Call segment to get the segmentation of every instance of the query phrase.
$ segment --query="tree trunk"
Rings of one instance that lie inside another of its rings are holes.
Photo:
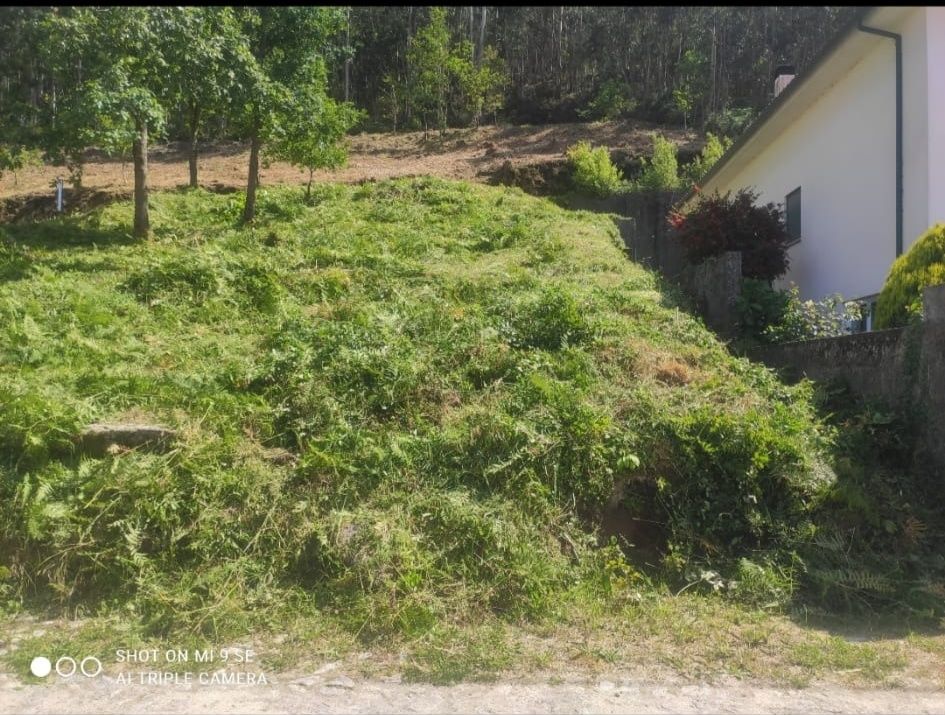
[[[310,200],[311,196],[311,190],[313,179],[313,169],[309,168],[309,176],[306,193],[306,201]]]
[[[200,110],[196,107],[192,107],[190,113],[190,140],[189,155],[188,159],[189,163],[189,186],[195,190],[198,186],[198,138],[200,122]]]
[[[198,148],[196,132],[191,132],[190,145],[188,161],[189,161],[189,187],[195,189],[198,187],[198,167],[197,163],[198,159]]]
[[[136,238],[147,239],[150,231],[148,205],[148,129],[146,124],[140,124],[138,128],[138,134],[133,143],[134,185],[134,219],[133,234]]]
[[[242,219],[244,223],[249,223],[254,219],[255,215],[256,193],[259,181],[259,160],[260,142],[258,130],[253,132],[250,150],[248,179],[245,206]]]

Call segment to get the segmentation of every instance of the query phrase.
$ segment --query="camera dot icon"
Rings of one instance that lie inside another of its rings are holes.
[[[34,676],[42,678],[47,677],[51,671],[52,667],[51,661],[47,658],[42,656],[38,656],[33,658],[30,664],[30,671]]]

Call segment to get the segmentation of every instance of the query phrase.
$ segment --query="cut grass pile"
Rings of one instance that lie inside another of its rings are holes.
[[[82,217],[5,227],[0,260],[0,594],[9,608],[69,605],[72,613],[121,613],[152,635],[229,636],[284,625],[304,613],[364,639],[412,638],[489,618],[508,623],[551,614],[567,594],[604,601],[620,597],[641,578],[616,547],[598,545],[593,524],[616,492],[629,513],[656,523],[670,575],[704,565],[703,580],[764,601],[790,594],[790,549],[810,532],[809,511],[830,475],[819,463],[826,438],[814,415],[809,386],[786,387],[761,367],[731,356],[652,274],[626,260],[608,218],[565,210],[517,191],[429,179],[319,187],[311,203],[290,187],[262,192],[256,225],[238,227],[241,197],[198,191],[153,195],[154,239],[140,244],[127,236],[132,206],[119,202]],[[163,455],[134,449],[92,459],[76,450],[74,438],[91,421],[160,422],[180,432],[175,448]]]

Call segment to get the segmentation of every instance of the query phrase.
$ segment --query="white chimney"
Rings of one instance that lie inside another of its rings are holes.
[[[774,98],[778,97],[781,93],[795,77],[795,70],[793,65],[788,65],[779,65],[775,71],[774,88]]]

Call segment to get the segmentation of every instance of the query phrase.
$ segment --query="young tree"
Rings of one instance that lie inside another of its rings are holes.
[[[484,114],[495,114],[502,105],[504,97],[504,89],[508,79],[502,60],[491,46],[486,46],[478,62],[474,61],[474,47],[470,41],[464,41],[450,51],[448,66],[450,77],[455,84],[459,96],[456,102],[450,102],[452,109],[461,111],[475,127],[479,125]]]
[[[450,36],[446,20],[446,10],[442,7],[431,7],[428,24],[420,29],[411,39],[406,53],[408,70],[407,89],[408,100],[423,123],[424,132],[432,125],[443,131],[447,125],[447,98],[450,87]]]
[[[168,100],[181,106],[189,145],[189,185],[194,188],[198,187],[198,139],[208,116],[225,111],[233,93],[240,65],[247,57],[245,38],[232,7],[175,7],[171,19],[171,31],[167,37],[167,58],[169,75]]]
[[[698,99],[705,93],[705,83],[703,79],[705,72],[704,67],[706,63],[704,58],[698,53],[691,49],[686,49],[677,67],[677,85],[673,92],[673,100],[676,107],[683,117],[684,128],[688,128],[689,119]]]
[[[94,143],[111,153],[126,153],[130,147],[134,165],[134,236],[146,239],[150,230],[148,203],[148,145],[150,137],[160,133],[164,126],[165,111],[159,99],[164,91],[166,68],[162,41],[169,27],[169,12],[162,8],[134,7],[95,7],[77,9],[67,15],[51,14],[47,19],[49,45],[45,53],[47,57],[58,57],[60,65],[70,62],[81,68],[81,73],[62,95],[49,120],[52,129],[49,136],[56,147],[73,157]],[[71,53],[63,57],[64,50]]]
[[[291,121],[293,110],[302,105],[293,100],[293,95],[319,84],[324,88],[324,73],[313,73],[312,69],[318,61],[331,53],[330,40],[344,25],[344,11],[340,8],[324,7],[247,7],[240,10],[243,30],[248,38],[251,61],[245,65],[240,83],[242,88],[237,119],[245,136],[250,140],[250,151],[246,198],[242,219],[245,223],[254,220],[258,185],[260,155],[264,142],[275,137],[288,136],[284,125],[299,126]]]
[[[312,69],[314,80],[301,86],[293,95],[285,110],[285,116],[273,141],[272,154],[306,170],[309,172],[305,198],[310,198],[314,171],[320,168],[338,168],[344,165],[347,159],[347,147],[343,140],[349,129],[364,115],[349,102],[337,103],[328,96],[325,90],[324,62],[317,62]]]

